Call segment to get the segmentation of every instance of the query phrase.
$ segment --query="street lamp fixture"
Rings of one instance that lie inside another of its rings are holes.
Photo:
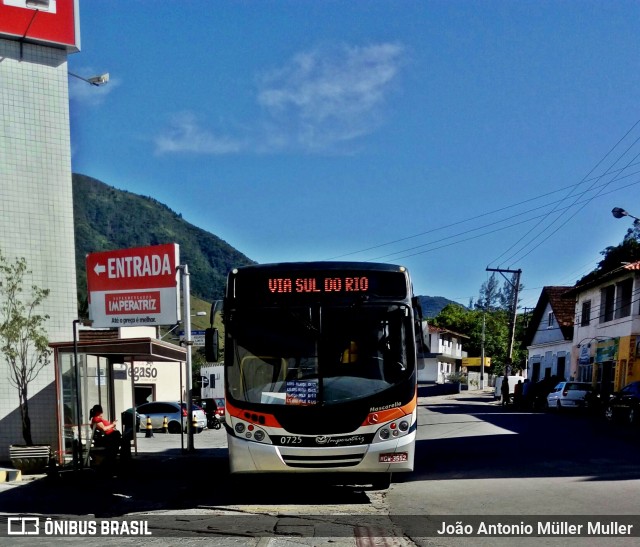
[[[69,75],[86,82],[94,86],[99,86],[106,85],[109,81],[109,73],[106,73],[88,78],[85,78],[74,73],[68,72]]]
[[[625,210],[621,208],[617,207],[614,207],[611,212],[614,217],[618,219],[622,218],[626,216],[630,217],[630,218],[634,219],[634,224],[640,223],[640,218],[636,217],[637,216],[632,215]]]

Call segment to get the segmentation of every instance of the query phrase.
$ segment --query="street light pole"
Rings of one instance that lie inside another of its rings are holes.
[[[106,85],[109,81],[109,73],[106,73],[99,75],[87,78],[78,75],[71,72],[68,72],[69,75],[81,80],[94,86],[99,86]]]
[[[636,217],[637,216],[632,215],[622,208],[618,207],[614,207],[611,212],[614,217],[618,219],[622,218],[626,216],[630,217],[630,218],[634,219],[634,226],[640,226],[640,218]]]

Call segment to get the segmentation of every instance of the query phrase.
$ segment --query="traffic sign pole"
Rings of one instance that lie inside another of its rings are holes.
[[[194,444],[194,432],[192,416],[193,411],[192,406],[192,352],[190,298],[190,276],[187,264],[178,266],[181,271],[182,277],[183,306],[184,314],[184,331],[185,329],[184,344],[186,347],[186,380],[187,430],[188,434],[187,443],[187,451],[192,453],[195,449]]]

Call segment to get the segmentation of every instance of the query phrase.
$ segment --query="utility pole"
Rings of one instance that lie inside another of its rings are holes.
[[[522,271],[521,269],[515,270],[503,269],[497,268],[495,269],[486,267],[486,271],[499,272],[512,287],[513,289],[513,300],[511,308],[510,328],[510,332],[507,353],[507,369],[506,371],[508,375],[511,373],[512,355],[515,337],[515,333],[517,310],[518,298],[519,294],[520,278]],[[514,274],[515,278],[515,284],[503,274],[508,273]]]
[[[485,385],[484,384],[485,360],[485,313],[483,310],[482,340],[481,341],[481,362],[480,385],[480,390],[484,390]]]

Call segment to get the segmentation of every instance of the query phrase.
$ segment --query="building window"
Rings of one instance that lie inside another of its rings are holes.
[[[600,323],[630,316],[631,312],[633,285],[633,279],[629,278],[620,282],[615,285],[610,285],[601,289],[601,300]]]
[[[555,323],[555,319],[554,314],[553,312],[549,312],[548,317],[548,328],[550,328],[554,327]]]
[[[615,317],[618,318],[627,317],[631,315],[631,307],[632,293],[633,279],[629,278],[621,282],[616,285],[616,302]]]
[[[591,306],[591,302],[590,300],[582,302],[582,305],[581,326],[587,326],[590,324]]]
[[[580,365],[578,371],[578,381],[591,383],[593,380],[593,364],[587,365]]]
[[[614,316],[615,304],[615,285],[611,285],[601,289],[600,318],[600,323],[601,323],[613,320]]]

